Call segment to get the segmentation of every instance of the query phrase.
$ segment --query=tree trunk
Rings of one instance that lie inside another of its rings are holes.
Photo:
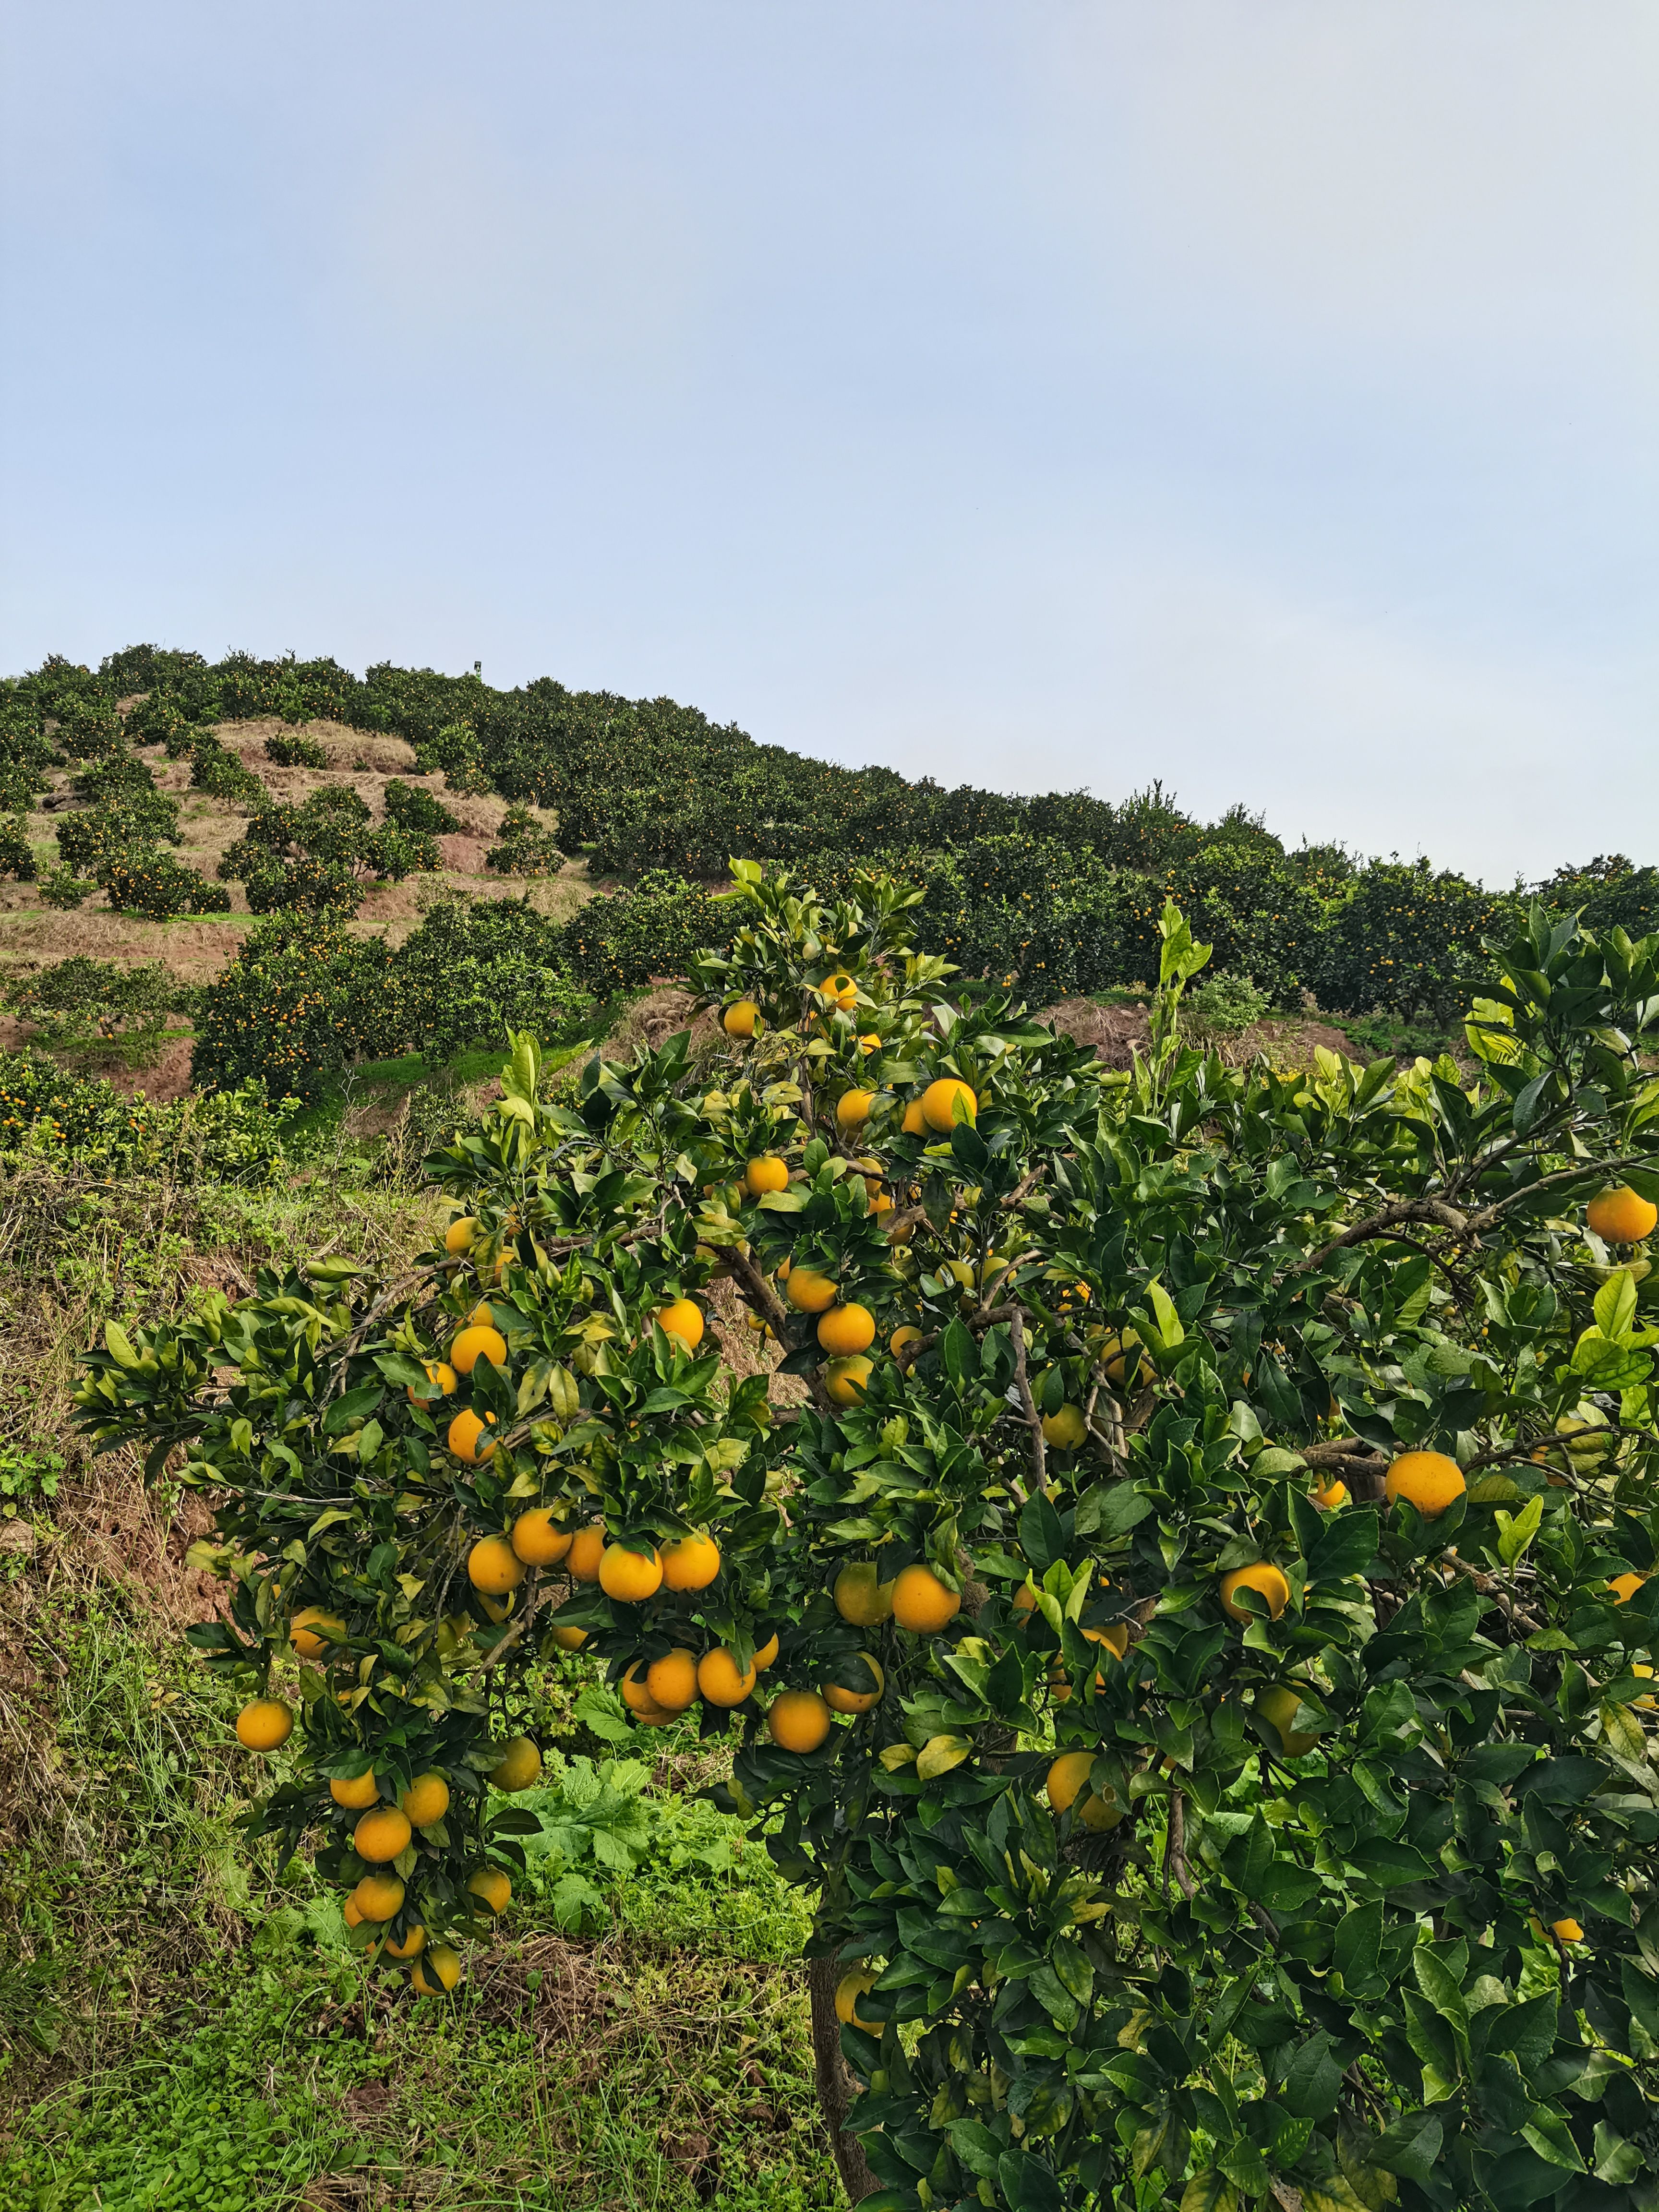
[[[821,2110],[831,2147],[849,2203],[855,2206],[880,2186],[866,2161],[858,2137],[847,2130],[844,2124],[856,2089],[842,2053],[834,1998],[838,1979],[837,1964],[832,1956],[808,1960],[807,1967],[816,2081]]]

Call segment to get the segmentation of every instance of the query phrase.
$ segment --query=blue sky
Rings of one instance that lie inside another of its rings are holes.
[[[678,697],[774,743],[1014,790],[1082,786],[1115,798],[1155,776],[1208,816],[1241,798],[1285,833],[1433,857],[1499,881],[1615,848],[1659,861],[1655,616],[1658,19],[1640,0],[526,0],[9,3],[0,18],[0,669],[137,641],[390,659]]]

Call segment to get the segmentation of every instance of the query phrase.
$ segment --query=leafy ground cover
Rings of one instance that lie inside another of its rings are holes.
[[[303,1869],[248,1869],[235,1825],[258,1778],[228,1739],[224,1692],[176,1653],[176,1627],[210,1609],[211,1593],[181,1562],[197,1522],[187,1500],[143,1495],[125,1459],[92,1464],[64,1423],[74,1347],[112,1317],[132,1324],[250,1279],[275,1256],[329,1235],[349,1255],[392,1262],[428,1233],[425,1200],[368,1172],[378,1150],[349,1137],[340,1108],[288,1138],[301,1177],[271,1187],[107,1179],[55,1161],[11,1162],[0,1318],[9,1347],[0,1394],[0,1729],[9,1771],[0,1820],[0,2194],[27,2210],[368,2212],[394,2206],[631,2212],[714,2204],[735,2212],[814,2212],[837,2201],[816,2115],[799,1954],[806,1919],[741,1825],[665,1786],[698,1766],[695,1742],[662,1741],[654,1768],[617,1754],[626,1727],[580,1657],[562,1660],[532,1686],[539,1718],[567,1747],[532,1801],[541,1825],[511,1940],[448,2011],[365,1998],[338,1910]]]

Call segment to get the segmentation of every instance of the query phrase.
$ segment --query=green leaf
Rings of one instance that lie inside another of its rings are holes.
[[[325,1434],[337,1437],[350,1425],[363,1419],[380,1402],[384,1394],[382,1384],[375,1382],[361,1386],[346,1393],[329,1405],[323,1425]]]
[[[1629,1269],[1620,1267],[1603,1283],[1595,1297],[1593,1310],[1595,1323],[1603,1336],[1614,1341],[1628,1334],[1634,1322],[1637,1306],[1637,1286]]]
[[[1380,1900],[1348,1911],[1338,1924],[1334,1944],[1333,1965],[1348,1987],[1370,1980],[1376,1972],[1382,1924],[1382,1905]]]
[[[1498,1547],[1500,1559],[1505,1566],[1512,1568],[1528,1550],[1541,1523],[1543,1500],[1541,1494],[1531,1498],[1519,1514],[1512,1516],[1500,1507],[1496,1509],[1494,1516],[1498,1532]]]
[[[1322,2030],[1300,2047],[1291,2063],[1279,2100],[1297,2118],[1315,2120],[1324,2118],[1335,2109],[1342,2082],[1342,2069],[1334,2056],[1332,2036]]]
[[[952,1771],[970,1757],[973,1747],[969,1740],[953,1735],[941,1734],[929,1738],[918,1754],[915,1771],[924,1782],[930,1781]]]
[[[963,1389],[977,1368],[976,1351],[970,1334],[958,1317],[950,1322],[944,1334],[940,1346],[941,1357],[950,1380],[958,1390]]]
[[[1593,2144],[1595,2178],[1615,2187],[1628,2184],[1641,2172],[1644,2161],[1640,2150],[1604,2121],[1596,2122]]]
[[[1380,1537],[1380,1518],[1376,1507],[1352,1508],[1333,1516],[1308,1554],[1306,1570],[1309,1584],[1343,1579],[1363,1571],[1376,1556]]]
[[[1155,1279],[1147,1285],[1147,1294],[1155,1315],[1158,1333],[1165,1349],[1173,1349],[1185,1340],[1185,1331],[1171,1300],[1160,1284]]]
[[[1018,2150],[1004,2151],[998,2159],[996,2179],[1006,2203],[1020,2207],[1023,2212],[1062,2212],[1063,2200],[1059,2184],[1051,2170],[1038,2159]]]
[[[1237,2191],[1225,2176],[1212,2167],[1196,2175],[1188,2181],[1180,2202],[1180,2212],[1236,2212],[1239,2203]]]
[[[1583,2172],[1587,2169],[1564,2117],[1547,2108],[1537,2107],[1520,2131],[1524,2140],[1541,2158],[1571,2172]]]
[[[1458,1979],[1432,1946],[1419,1944],[1413,1950],[1411,1961],[1419,1988],[1440,2016],[1449,2023],[1460,2039],[1467,2037],[1468,2021],[1467,2007]]]
[[[106,1348],[110,1353],[125,1370],[136,1370],[140,1364],[139,1357],[125,1330],[114,1321],[106,1321],[104,1327],[104,1338]]]

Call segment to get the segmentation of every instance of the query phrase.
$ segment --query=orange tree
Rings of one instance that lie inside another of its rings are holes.
[[[1656,1223],[1659,1085],[1644,1066],[1659,997],[1659,947],[1534,915],[1468,1026],[1473,1064],[1231,1069],[1182,1045],[1178,1002],[1206,954],[1169,908],[1151,1050],[1123,1076],[908,949],[913,892],[865,876],[833,907],[751,864],[737,864],[732,945],[696,969],[722,1036],[587,1068],[573,1098],[543,1100],[535,1045],[519,1036],[496,1109],[432,1162],[455,1219],[410,1279],[382,1285],[326,1260],[88,1357],[83,1419],[216,1494],[226,1618],[191,1633],[210,1664],[252,1687],[239,1732],[285,1762],[249,1823],[349,1888],[361,1946],[435,1993],[510,1896],[530,1816],[511,1802],[539,1768],[522,1684],[536,1650],[585,1644],[646,1729],[692,1711],[733,1753],[720,1795],[817,1899],[811,1970],[823,2096],[848,2190],[878,2206],[1428,2208],[1659,2206],[1659,1910],[1651,1689],[1659,1599],[1647,1239]],[[797,1390],[730,1357],[705,1291],[726,1277]]]

